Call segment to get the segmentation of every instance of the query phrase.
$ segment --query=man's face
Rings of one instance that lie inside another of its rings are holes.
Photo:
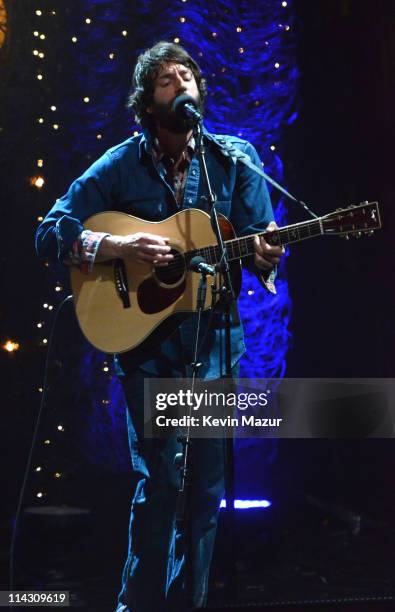
[[[174,133],[187,133],[193,125],[189,119],[181,117],[172,111],[172,105],[175,98],[182,94],[186,94],[191,96],[196,102],[199,109],[201,107],[199,91],[192,70],[181,64],[167,63],[162,65],[155,80],[154,87],[153,101],[151,106],[146,110],[150,113],[152,113],[158,125]]]

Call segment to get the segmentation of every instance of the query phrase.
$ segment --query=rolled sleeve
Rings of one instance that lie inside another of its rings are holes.
[[[103,239],[111,234],[100,232],[93,232],[89,230],[84,230],[73,244],[72,249],[69,255],[67,263],[78,265],[80,269],[83,273],[88,274],[92,271],[100,244]]]

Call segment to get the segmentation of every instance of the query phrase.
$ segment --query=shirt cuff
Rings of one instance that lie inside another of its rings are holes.
[[[69,254],[69,262],[78,265],[81,271],[85,274],[89,274],[92,270],[96,257],[98,249],[103,238],[110,235],[109,233],[99,232],[93,232],[89,230],[83,230],[77,239],[73,242],[71,250]]]
[[[270,293],[275,294],[277,293],[274,281],[276,277],[277,272],[277,268],[276,267],[268,273],[264,273],[260,272],[258,275],[258,278],[261,283]]]

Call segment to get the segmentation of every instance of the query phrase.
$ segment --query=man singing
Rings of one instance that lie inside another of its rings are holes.
[[[68,264],[76,264],[88,275],[96,261],[117,258],[166,267],[173,258],[167,237],[142,232],[123,236],[84,230],[83,222],[93,214],[108,210],[125,212],[149,221],[161,221],[183,209],[194,208],[209,212],[206,185],[202,179],[192,122],[173,110],[173,101],[183,93],[192,97],[198,109],[203,112],[206,84],[198,65],[181,46],[161,41],[139,57],[134,71],[133,88],[129,102],[144,132],[110,149],[71,185],[66,195],[57,201],[38,228],[36,239],[37,251],[41,256]],[[181,447],[177,439],[144,439],[143,380],[149,377],[184,377],[193,359],[195,316],[191,316],[163,343],[155,346],[143,357],[125,353],[116,357],[116,366],[125,394],[133,479],[128,555],[124,568],[117,612],[180,612],[189,609],[185,592],[185,551],[176,528],[175,517],[180,474],[174,460]],[[193,439],[193,474],[188,503],[190,530],[189,562],[192,569],[192,599],[194,608],[204,607],[206,601],[209,569],[214,543],[219,505],[224,493],[224,445],[221,439]],[[204,130],[207,167],[213,190],[217,197],[216,209],[231,221],[238,236],[254,234],[275,227],[270,200],[264,180],[249,167],[226,156],[217,137]],[[208,381],[224,376],[224,328],[222,314],[205,311],[203,315],[200,336],[203,340],[199,356],[200,367],[198,375]],[[269,291],[274,291],[274,271],[283,251],[256,237],[254,258],[246,263],[255,272]],[[236,304],[231,312],[231,360],[234,376],[244,349],[243,333]],[[232,136],[221,136],[221,140],[247,154],[255,165],[261,166],[258,156],[252,144]]]

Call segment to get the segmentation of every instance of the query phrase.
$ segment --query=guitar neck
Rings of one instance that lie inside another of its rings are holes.
[[[278,229],[270,232],[266,231],[260,233],[225,241],[225,244],[229,261],[236,260],[253,255],[255,252],[254,244],[255,236],[263,236],[269,244],[283,246],[317,236],[323,234],[322,221],[320,218],[309,221],[295,224]],[[190,258],[200,254],[208,263],[213,265],[219,262],[219,250],[218,245],[213,245],[190,252]]]

